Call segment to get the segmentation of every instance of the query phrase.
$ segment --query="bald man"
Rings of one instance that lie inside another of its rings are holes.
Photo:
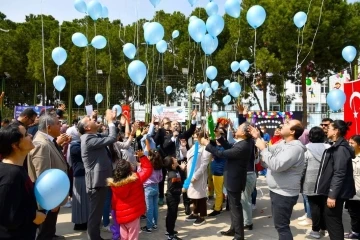
[[[297,201],[300,191],[302,173],[304,169],[304,154],[306,150],[305,146],[298,140],[305,130],[300,121],[296,120],[291,120],[286,122],[285,122],[281,130],[281,134],[284,140],[280,143],[267,148],[265,143],[260,137],[259,131],[255,128],[250,128],[253,136],[256,140],[256,145],[261,152],[262,160],[267,166],[268,170],[266,179],[269,186],[274,224],[279,236],[279,240],[291,240],[293,237],[289,226],[293,208]]]

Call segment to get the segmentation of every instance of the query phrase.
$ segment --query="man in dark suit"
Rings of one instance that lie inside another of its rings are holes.
[[[168,134],[164,138],[164,142],[162,146],[163,151],[165,156],[171,156],[175,157],[180,161],[186,161],[186,157],[181,154],[180,148],[181,142],[186,142],[186,147],[189,151],[188,139],[192,137],[196,129],[196,122],[197,110],[192,111],[192,122],[190,127],[186,132],[181,132],[180,124],[176,121],[171,121],[171,127]],[[191,215],[190,203],[190,199],[188,198],[186,193],[183,193],[183,203],[185,208],[185,212],[187,215]],[[180,171],[182,182],[184,183],[186,176],[186,172]]]
[[[241,194],[245,189],[247,177],[247,167],[254,151],[254,142],[248,130],[250,124],[246,122],[239,126],[235,135],[236,139],[236,143],[231,148],[221,151],[216,148],[216,144],[213,140],[210,144],[209,140],[204,140],[203,144],[206,145],[206,150],[218,158],[226,159],[224,170],[224,184],[227,190],[229,203],[231,214],[231,228],[227,231],[221,232],[222,235],[229,236],[234,236],[233,240],[244,240],[244,227],[243,214],[241,200]],[[221,144],[225,144],[220,136],[218,140]]]
[[[82,134],[81,139],[81,152],[83,163],[84,162],[86,186],[90,201],[90,207],[88,223],[88,240],[101,240],[100,231],[100,226],[103,209],[108,191],[106,179],[112,176],[112,168],[111,155],[108,146],[116,142],[116,128],[114,124],[116,114],[108,108],[105,118],[108,122],[109,132],[108,136],[97,134],[98,124],[91,117],[86,117],[79,122],[78,127],[80,134]]]

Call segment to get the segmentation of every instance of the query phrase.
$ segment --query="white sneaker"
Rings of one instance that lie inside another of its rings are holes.
[[[252,210],[256,210],[257,208],[255,204],[252,204]]]
[[[67,208],[71,208],[72,206],[71,200],[66,201],[68,202],[62,207]]]
[[[307,214],[306,214],[302,216],[297,219],[299,221],[303,221],[307,219]]]
[[[308,219],[306,219],[302,221],[298,222],[298,225],[303,226],[312,226],[312,220],[307,218]]]
[[[111,232],[110,225],[109,223],[109,225],[105,227],[106,226],[102,226],[101,228],[101,231],[106,232]]]
[[[311,231],[307,233],[306,237],[310,237],[316,239],[320,239],[321,237],[321,236],[320,232],[316,232],[311,230]]]

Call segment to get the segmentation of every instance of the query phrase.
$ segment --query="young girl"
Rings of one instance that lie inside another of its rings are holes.
[[[162,172],[162,159],[159,153],[153,150],[148,151],[150,161],[152,165],[154,170],[151,175],[148,179],[144,184],[145,198],[147,208],[146,215],[147,222],[146,226],[141,228],[142,232],[149,233],[153,230],[157,230],[158,214],[158,206],[159,186],[159,182],[161,182],[163,177]],[[141,171],[141,166],[138,171]]]
[[[148,158],[140,151],[137,152],[141,166],[142,171],[135,173],[132,170],[131,164],[125,160],[119,160],[114,171],[114,177],[108,179],[108,184],[111,188],[112,192],[112,208],[116,213],[116,220],[119,225],[120,223],[120,232],[122,240],[134,240],[138,239],[140,228],[140,217],[146,210],[143,186],[144,182],[151,176],[153,169],[152,165]]]

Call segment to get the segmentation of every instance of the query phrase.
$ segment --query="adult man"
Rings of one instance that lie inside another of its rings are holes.
[[[34,183],[41,173],[49,169],[59,169],[67,173],[67,164],[63,156],[60,148],[58,144],[61,141],[65,141],[65,138],[59,138],[57,143],[56,138],[60,137],[60,123],[56,115],[47,114],[39,118],[38,131],[33,140],[35,147],[28,155],[28,172],[30,178]],[[48,212],[46,219],[39,227],[38,234],[36,240],[62,239],[66,239],[62,236],[56,236],[56,224],[59,211],[59,206],[51,211]],[[66,204],[67,197],[66,197],[61,205]]]
[[[327,134],[329,127],[329,125],[334,121],[330,118],[324,118],[323,120],[322,118],[322,123],[320,125],[323,130],[325,134],[325,142],[328,142]]]
[[[289,225],[293,208],[297,201],[300,191],[301,179],[304,167],[304,155],[306,148],[298,139],[302,134],[304,129],[300,121],[296,120],[291,120],[285,122],[281,130],[281,136],[285,140],[268,148],[266,146],[266,142],[261,139],[259,131],[255,128],[251,127],[251,133],[256,140],[256,145],[261,152],[262,159],[268,167],[267,177],[266,177],[269,187],[272,206],[272,211],[275,227],[278,232],[279,240],[291,240],[293,237]]]
[[[21,125],[28,129],[29,126],[34,123],[37,116],[37,113],[31,108],[26,108],[25,110],[21,112],[21,113],[17,119],[16,121]]]
[[[181,142],[185,142],[185,146],[188,151],[189,149],[188,141],[192,136],[196,129],[196,122],[197,110],[192,111],[192,123],[190,127],[187,131],[181,133],[181,128],[180,124],[176,121],[171,121],[171,127],[169,131],[169,134],[165,136],[162,150],[163,149],[165,156],[171,156],[175,157],[180,161],[186,160],[186,156],[182,156],[180,149]],[[190,203],[190,199],[188,198],[186,193],[183,193],[183,202],[185,209],[186,216],[191,214]],[[186,178],[186,174],[181,170],[181,177],[183,183]]]
[[[217,158],[226,159],[224,170],[224,184],[227,190],[229,203],[231,214],[231,228],[227,231],[221,232],[222,235],[229,236],[234,236],[233,240],[244,240],[244,224],[241,200],[241,194],[245,189],[247,178],[247,168],[250,160],[254,153],[254,142],[248,130],[250,124],[247,121],[239,126],[235,134],[236,142],[231,148],[222,151],[217,149],[215,144],[213,141],[210,145],[208,140],[203,143],[207,145],[206,150],[211,153]],[[222,138],[218,138],[218,141],[223,145],[224,143]]]
[[[115,121],[116,115],[112,110],[107,109],[105,118],[108,123],[109,129],[109,136],[97,134],[98,129],[98,125],[95,120],[89,117],[85,117],[79,122],[78,127],[79,132],[82,136],[80,137],[81,141],[81,153],[86,175],[85,176],[87,191],[90,202],[90,206],[87,232],[89,240],[101,240],[100,231],[100,226],[103,209],[108,191],[108,188],[106,183],[106,179],[112,176],[112,170],[111,153],[107,147],[116,142],[116,128],[113,122]]]

